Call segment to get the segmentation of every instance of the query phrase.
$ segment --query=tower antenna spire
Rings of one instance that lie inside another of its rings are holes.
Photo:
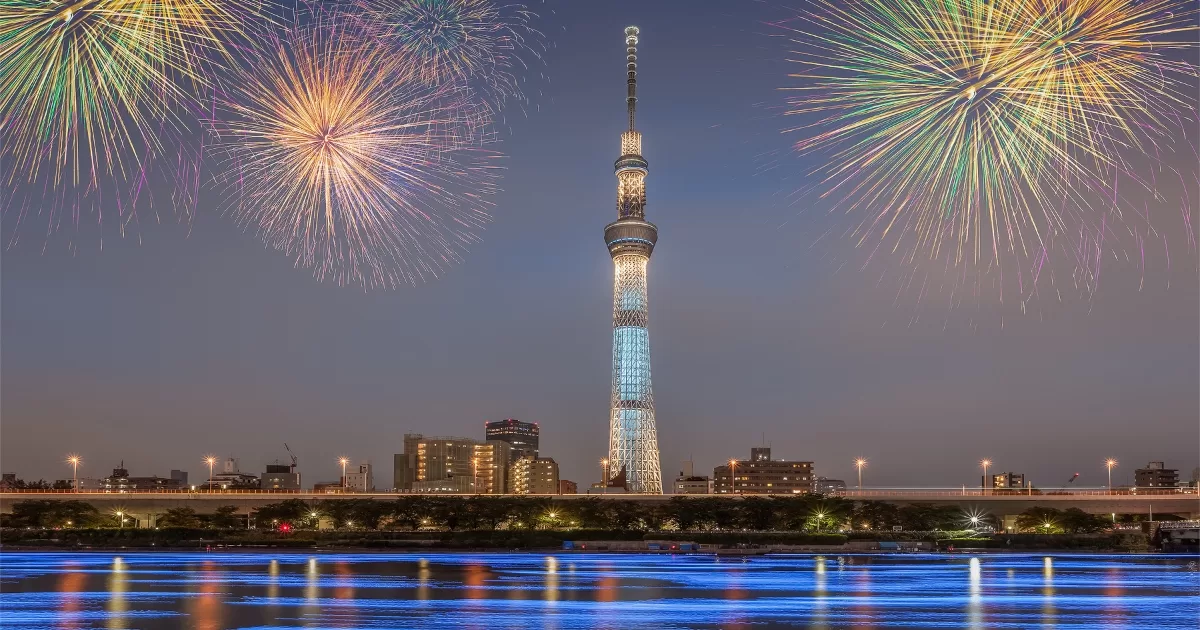
[[[627,49],[627,105],[629,121],[629,131],[635,131],[636,95],[637,53],[638,36],[640,32],[639,28],[635,26],[629,26],[625,30]]]

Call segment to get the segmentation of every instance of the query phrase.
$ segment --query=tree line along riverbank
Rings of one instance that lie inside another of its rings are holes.
[[[716,546],[857,546],[856,541],[923,541],[937,548],[1142,550],[1152,548],[1156,541],[1141,532],[1116,529],[1113,520],[1072,509],[1032,508],[1017,516],[1015,529],[992,535],[1000,526],[992,514],[967,513],[957,507],[847,500],[835,497],[751,497],[735,502],[709,497],[676,497],[654,506],[635,501],[587,499],[566,503],[527,497],[443,497],[407,496],[393,500],[345,499],[325,501],[283,500],[240,515],[234,506],[219,506],[206,515],[189,508],[171,508],[156,516],[154,528],[125,528],[121,513],[102,513],[85,501],[21,501],[13,504],[11,513],[0,515],[0,543],[12,547],[207,547],[212,545],[290,547],[542,549],[562,547],[564,541],[684,541]]]

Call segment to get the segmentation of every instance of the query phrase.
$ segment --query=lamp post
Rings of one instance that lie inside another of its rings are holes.
[[[606,458],[599,460],[602,468],[602,488],[607,488],[609,481],[608,470],[608,466],[609,460]]]
[[[338,460],[341,465],[342,469],[342,490],[344,494],[347,489],[347,481],[346,468],[349,460],[345,457],[342,457]]]
[[[1113,468],[1118,464],[1117,460],[1110,458],[1105,461],[1108,475],[1108,490],[1111,495],[1112,492],[1112,483],[1111,472]]]
[[[983,477],[981,481],[981,493],[986,495],[987,472],[992,463],[991,460],[984,458],[980,463],[983,469]]]
[[[124,516],[124,512],[119,510],[116,513],[117,516],[119,521],[119,529],[123,529]]]
[[[820,533],[821,522],[826,515],[822,512],[817,512],[815,516],[817,517],[817,532]]]
[[[863,467],[867,464],[867,460],[861,457],[856,459],[854,463],[857,469],[858,477],[858,490],[861,491],[862,489],[862,471]]]
[[[208,483],[210,494],[213,490],[213,468],[215,464],[216,458],[210,455],[204,458],[204,462],[208,464],[210,472]]]
[[[67,457],[67,462],[73,465],[73,475],[72,486],[73,492],[78,492],[78,480],[77,473],[78,467],[82,459],[77,455],[72,454]]]
[[[734,459],[730,459],[729,463],[731,471],[731,494],[736,494],[736,467],[737,461]]]

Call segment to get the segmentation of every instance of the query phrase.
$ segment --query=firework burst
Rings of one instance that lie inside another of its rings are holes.
[[[486,0],[355,0],[361,15],[380,35],[381,42],[414,59],[421,79],[431,84],[451,83],[470,87],[486,95],[492,106],[497,109],[505,99],[525,100],[520,77],[531,60],[540,60],[545,47],[542,34],[530,25],[530,20],[536,16],[521,4],[505,5]]]
[[[4,183],[14,194],[5,204],[24,196],[24,203],[17,203],[17,215],[23,218],[31,205],[49,214],[51,232],[67,217],[76,224],[89,205],[99,212],[101,204],[112,200],[124,223],[129,220],[153,159],[184,145],[180,110],[195,104],[206,83],[205,72],[212,59],[226,55],[220,36],[237,22],[218,0],[8,0],[0,4],[0,161],[5,164]]]
[[[294,258],[298,266],[313,267],[315,277],[372,288],[413,284],[435,277],[450,264],[457,262],[488,218],[489,196],[494,190],[490,152],[481,150],[478,130],[486,126],[483,115],[469,105],[469,91],[449,85],[431,86],[421,81],[409,60],[337,26],[302,26],[262,43],[249,53],[249,63],[229,81],[230,89],[220,98],[224,116],[212,123],[230,192],[236,195],[232,210],[243,224],[254,226],[265,242]]]
[[[1177,51],[1195,44],[1195,11],[1177,0],[853,0],[848,3],[817,0],[816,7],[783,24],[796,47],[792,58],[805,68],[792,76],[804,80],[790,92],[789,113],[807,120],[790,130],[805,136],[794,144],[798,151],[827,153],[829,162],[818,170],[824,196],[838,198],[835,208],[860,217],[851,231],[854,240],[874,251],[899,252],[907,262],[929,259],[993,269],[1002,267],[1005,257],[1019,260],[1018,270],[1039,268],[1056,242],[1081,237],[1102,243],[1113,218],[1123,220],[1114,178],[1119,174],[1148,189],[1153,185],[1135,176],[1138,164],[1171,143],[1179,112],[1195,106],[1190,84],[1196,69]],[[1075,248],[1076,265],[1093,257],[1094,246]]]

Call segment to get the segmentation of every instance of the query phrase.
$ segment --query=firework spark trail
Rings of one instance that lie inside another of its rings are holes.
[[[1054,236],[1079,232],[1096,241],[1079,246],[1075,261],[1091,290],[1099,274],[1097,248],[1113,226],[1107,220],[1124,221],[1115,182],[1118,174],[1153,193],[1153,181],[1135,176],[1136,163],[1175,141],[1170,132],[1180,110],[1195,107],[1189,81],[1196,76],[1195,67],[1170,53],[1195,46],[1195,10],[1179,0],[854,0],[848,3],[816,0],[815,8],[777,25],[789,30],[796,46],[791,60],[805,66],[789,100],[789,113],[809,120],[788,130],[805,134],[794,146],[800,152],[825,151],[831,159],[818,170],[824,197],[840,197],[834,208],[862,218],[849,232],[860,246],[875,241],[871,257],[882,245],[909,263],[938,258],[1002,273],[1006,258],[1016,258],[1018,271],[1053,249]],[[1018,273],[1021,294],[1037,291]]]
[[[471,91],[448,84],[431,86],[422,81],[411,60],[350,31],[334,21],[292,28],[247,52],[250,62],[230,78],[228,92],[221,97],[218,119],[211,122],[226,181],[233,196],[232,211],[243,225],[252,225],[267,244],[292,256],[298,266],[312,267],[317,278],[372,288],[414,284],[437,276],[448,266],[456,262],[488,219],[489,197],[495,190],[494,153],[481,149],[478,130],[486,127],[486,113],[471,104]]]
[[[195,105],[207,82],[208,65],[226,54],[221,37],[237,28],[237,21],[221,0],[4,0],[0,7],[0,160],[6,164],[4,183],[11,191],[22,190],[6,201],[5,214],[15,202],[19,224],[32,204],[49,214],[49,231],[56,231],[66,217],[77,226],[83,213],[94,208],[99,222],[105,204],[114,203],[123,225],[134,220],[133,209],[142,193],[150,162],[163,153],[165,145],[182,144],[183,110]],[[27,195],[25,202],[13,201]]]
[[[523,73],[529,69],[530,62],[540,62],[546,46],[543,34],[529,24],[537,16],[522,4],[499,4],[490,0],[352,0],[365,27],[378,35],[380,42],[416,60],[419,77],[429,84],[438,85],[447,83],[470,87],[485,96],[486,103],[497,113],[507,99],[525,102],[527,98],[523,91]]]

